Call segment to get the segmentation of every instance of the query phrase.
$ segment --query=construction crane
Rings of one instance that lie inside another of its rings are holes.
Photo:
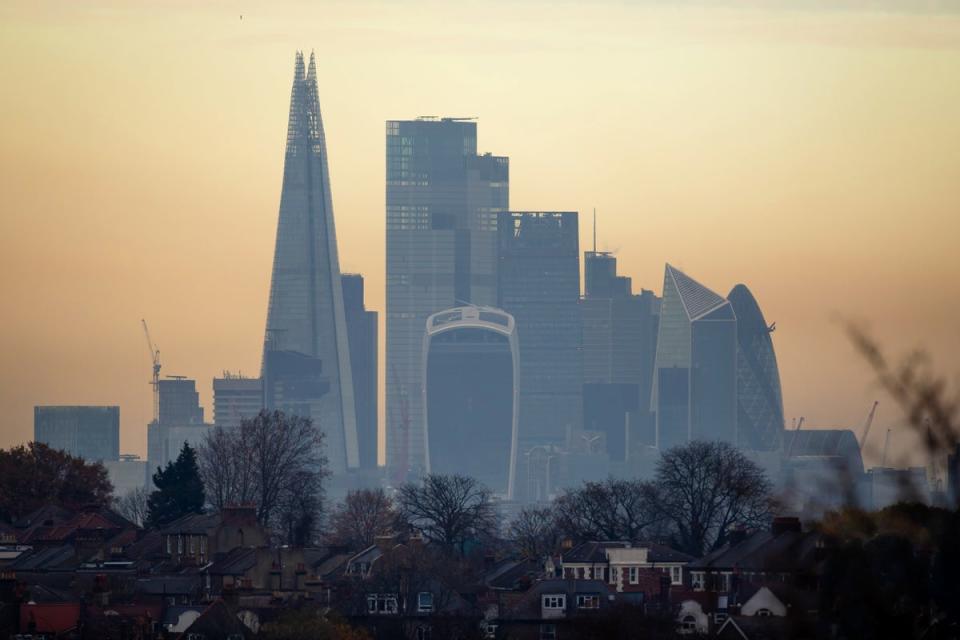
[[[158,422],[159,418],[159,382],[161,366],[160,355],[160,351],[156,349],[152,341],[145,318],[141,320],[147,342],[152,364],[152,378],[149,383],[153,388],[153,422]]]
[[[886,434],[880,465],[881,468],[885,468],[889,444],[890,439],[891,429],[888,428]]]
[[[786,456],[788,458],[791,456],[795,443],[797,439],[798,433],[801,428],[805,419],[802,415],[797,423],[796,421],[795,426],[788,450]]]
[[[859,440],[859,448],[862,450],[866,442],[867,437],[871,428],[878,405],[878,401],[874,401],[866,420],[862,428]]]

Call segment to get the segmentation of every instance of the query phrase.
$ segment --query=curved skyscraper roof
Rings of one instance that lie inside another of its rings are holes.
[[[778,367],[771,337],[772,328],[768,327],[758,304],[749,289],[744,284],[737,284],[727,297],[737,316],[737,337],[738,341],[737,370],[738,442],[741,448],[763,451],[778,450],[784,426],[783,402]]]
[[[306,71],[302,52],[297,52],[289,115],[285,160],[265,339],[263,375],[268,400],[274,397],[273,407],[313,418],[325,433],[327,454],[334,473],[358,466],[358,449],[352,379],[324,132],[318,97],[315,60],[312,53]]]

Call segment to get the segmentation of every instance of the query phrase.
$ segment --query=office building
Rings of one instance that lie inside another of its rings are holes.
[[[651,401],[652,410],[656,412],[656,446],[663,450],[695,440],[717,440],[737,443],[737,322],[731,303],[669,264],[665,271]]]
[[[477,125],[474,121],[452,118],[424,118],[408,121],[387,121],[386,134],[386,458],[393,482],[401,482],[426,471],[426,445],[423,432],[422,348],[427,317],[436,312],[465,304],[496,306],[496,236],[497,214],[508,209],[508,158],[477,153]]]
[[[460,307],[433,314],[428,318],[423,348],[425,421],[423,427],[427,444],[427,471],[440,474],[462,474],[476,478],[497,494],[509,499],[513,497],[518,423],[518,360],[517,337],[514,320],[509,314],[490,307]]]
[[[303,417],[313,418],[325,434],[325,451],[334,475],[359,465],[353,382],[345,317],[324,131],[319,104],[315,60],[313,54],[305,71],[303,54],[297,52],[292,90],[283,177],[264,348],[262,374],[268,408],[278,408],[269,401],[275,395],[277,379],[284,376],[284,372],[270,370],[273,363],[289,364],[289,357],[271,358],[270,353],[299,354],[301,359],[314,360],[322,367],[324,393],[297,405],[311,412]]]
[[[253,418],[258,415],[264,405],[262,383],[260,378],[248,378],[225,371],[223,377],[213,379],[213,398],[214,426],[225,428],[240,427],[241,420]]]
[[[35,406],[34,411],[34,440],[88,461],[100,461],[117,460],[119,456],[119,406]]]
[[[167,463],[176,460],[185,442],[194,448],[202,444],[210,426],[204,422],[204,410],[200,404],[195,380],[179,376],[159,381],[159,420],[148,424],[148,476],[152,476],[157,467],[164,467]]]
[[[113,488],[113,496],[119,498],[135,490],[145,488],[150,479],[148,475],[149,469],[147,461],[141,460],[138,455],[122,454],[118,460],[104,461],[103,463]]]
[[[359,465],[361,469],[374,469],[378,465],[378,312],[365,309],[364,296],[364,280],[361,274],[343,274],[342,279],[344,307],[348,335],[354,391],[359,455]]]
[[[727,297],[737,318],[737,380],[738,444],[741,448],[758,451],[774,451],[781,448],[781,437],[785,426],[782,395],[778,367],[771,336],[775,326],[767,324],[758,304],[749,289],[744,284],[737,284]]]
[[[650,395],[660,307],[660,299],[650,291],[644,289],[638,296],[632,293],[630,278],[617,275],[615,257],[608,253],[592,251],[584,253],[585,295],[580,304],[582,327],[584,383],[583,392],[584,430],[604,433],[607,451],[614,462],[626,461],[632,447],[654,444],[653,421],[650,406]]]
[[[565,445],[570,433],[581,428],[583,370],[581,352],[581,322],[579,304],[579,263],[578,218],[576,212],[504,212],[498,223],[499,249],[498,281],[499,285],[499,307],[514,317],[518,333],[520,369],[519,450],[520,456],[533,447],[548,445]]]

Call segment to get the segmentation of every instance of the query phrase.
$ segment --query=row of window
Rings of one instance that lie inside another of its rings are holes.
[[[398,613],[398,599],[397,594],[368,594],[367,598],[368,614],[394,614]],[[428,613],[434,611],[434,596],[432,592],[419,592],[417,596],[417,611],[421,613]]]
[[[544,610],[558,611],[566,609],[566,594],[546,594],[542,596],[542,606]],[[578,609],[599,609],[600,597],[598,594],[576,594],[576,605]]]

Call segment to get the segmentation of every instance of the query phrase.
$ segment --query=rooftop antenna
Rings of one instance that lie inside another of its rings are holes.
[[[595,254],[597,250],[596,231],[596,210],[594,206],[593,211],[593,251]]]

